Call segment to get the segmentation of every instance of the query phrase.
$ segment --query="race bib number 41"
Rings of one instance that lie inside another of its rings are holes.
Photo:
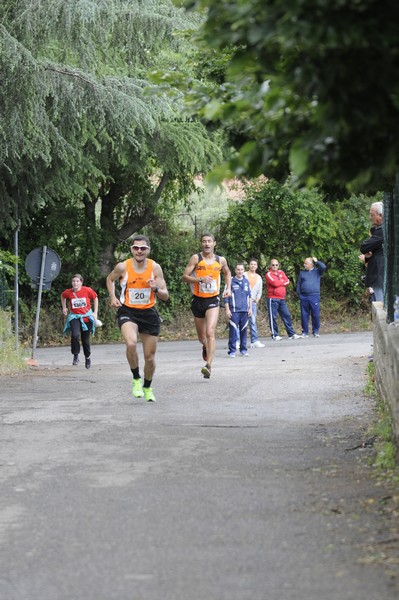
[[[139,289],[131,288],[128,290],[129,296],[129,304],[134,305],[145,305],[150,303],[151,288],[141,288]]]

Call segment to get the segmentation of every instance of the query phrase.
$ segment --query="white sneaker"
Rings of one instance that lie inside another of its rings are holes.
[[[300,337],[303,338],[308,338],[309,337],[308,334],[302,333]]]
[[[277,336],[273,336],[272,338],[274,341],[278,341],[282,340],[282,337],[278,335]]]
[[[301,338],[301,336],[296,334],[293,335],[288,338],[291,339],[297,339]]]
[[[261,343],[259,340],[253,343],[251,343],[251,348],[261,348],[265,347],[265,344]]]

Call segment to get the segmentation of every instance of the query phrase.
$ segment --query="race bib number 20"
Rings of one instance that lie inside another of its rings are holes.
[[[150,299],[151,289],[149,288],[131,288],[128,290],[129,294],[129,304],[134,305],[145,305],[150,303]]]

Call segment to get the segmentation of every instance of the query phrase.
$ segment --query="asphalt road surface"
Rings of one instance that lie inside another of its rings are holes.
[[[211,380],[201,377],[201,345],[197,342],[160,342],[157,355],[157,369],[153,384],[157,403],[131,397],[131,378],[123,345],[92,346],[93,368],[72,367],[69,347],[36,350],[38,366],[23,376],[0,378],[1,440],[0,477],[0,600],[295,600],[398,599],[398,561],[389,560],[395,524],[388,506],[393,493],[373,475],[368,459],[373,449],[353,449],[365,439],[373,411],[372,401],[364,395],[365,373],[372,342],[371,332],[275,342],[267,339],[265,348],[251,350],[249,357],[228,358],[226,340],[219,340]]]

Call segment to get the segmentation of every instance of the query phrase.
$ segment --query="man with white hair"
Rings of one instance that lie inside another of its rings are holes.
[[[384,266],[383,235],[382,223],[383,219],[383,202],[375,202],[371,205],[369,214],[372,225],[370,232],[370,237],[363,241],[360,246],[361,254],[359,258],[364,261],[366,265],[365,286],[369,289],[371,301],[383,301]]]

